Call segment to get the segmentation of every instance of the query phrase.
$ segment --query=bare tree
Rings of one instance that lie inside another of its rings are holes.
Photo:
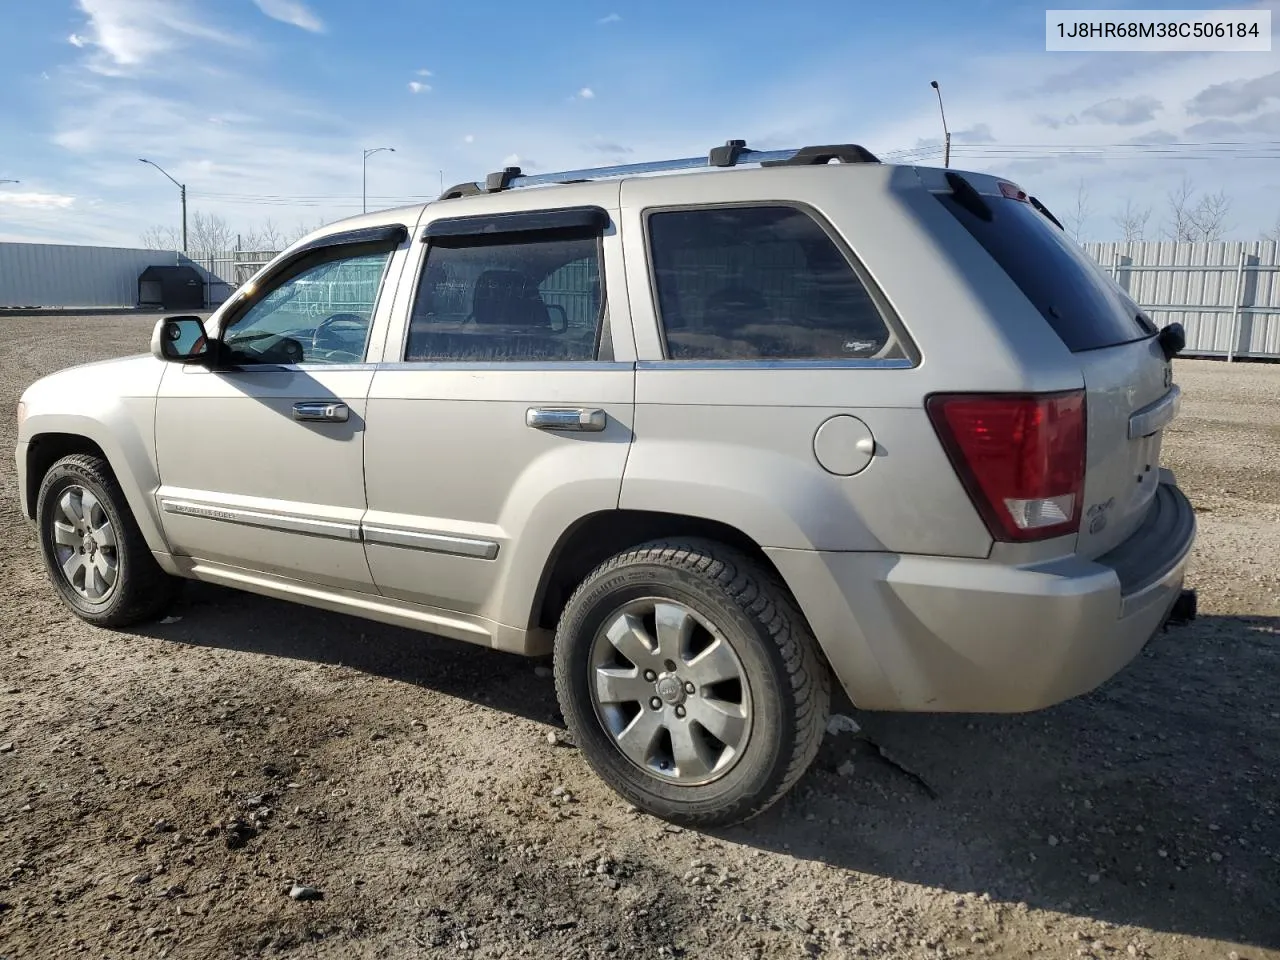
[[[272,219],[268,218],[261,224],[255,227],[242,239],[241,248],[252,251],[281,251],[286,245],[285,234],[281,229]]]
[[[140,236],[140,241],[143,249],[174,251],[179,250],[181,246],[180,231],[173,227],[167,227],[160,225],[153,225],[144,231]]]
[[[1231,199],[1224,191],[1203,195],[1197,198],[1194,184],[1185,176],[1178,187],[1167,195],[1169,206],[1169,219],[1165,227],[1165,235],[1174,241],[1199,243],[1221,241],[1228,229],[1227,216],[1231,206]]]
[[[221,216],[198,211],[192,216],[189,234],[189,248],[192,252],[207,253],[220,252],[232,249],[234,245],[235,233]]]
[[[1092,214],[1092,210],[1089,193],[1082,178],[1078,185],[1075,204],[1071,211],[1066,215],[1068,230],[1076,242],[1080,242],[1081,235]]]
[[[1190,180],[1184,177],[1178,187],[1167,195],[1169,206],[1169,220],[1165,227],[1165,234],[1169,239],[1180,242],[1196,242],[1199,238],[1199,229],[1193,221],[1194,208],[1192,201],[1195,189]]]
[[[1132,198],[1127,198],[1123,210],[1113,218],[1114,223],[1121,229],[1123,241],[1128,242],[1142,241],[1152,212],[1150,207],[1139,207],[1135,206]]]
[[[1223,190],[1216,193],[1202,196],[1188,214],[1189,218],[1197,233],[1197,242],[1213,242],[1221,240],[1227,228],[1226,218],[1232,202]]]
[[[1265,241],[1269,240],[1280,244],[1280,215],[1278,215],[1273,225],[1267,230],[1261,232],[1260,239]]]
[[[293,230],[284,235],[287,244],[291,244],[298,241],[308,234],[325,226],[327,222],[325,218],[321,217],[314,222],[310,224],[303,222],[295,226]]]

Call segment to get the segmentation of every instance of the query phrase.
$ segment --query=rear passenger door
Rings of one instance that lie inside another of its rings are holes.
[[[369,392],[365,457],[368,510],[362,528],[375,585],[384,595],[523,629],[546,561],[563,532],[585,514],[616,508],[632,430],[634,361],[616,220],[618,183],[572,187],[573,206],[548,204],[546,190],[432,204],[424,217],[411,304],[400,337],[391,336]],[[503,645],[504,631],[494,630],[492,643]]]

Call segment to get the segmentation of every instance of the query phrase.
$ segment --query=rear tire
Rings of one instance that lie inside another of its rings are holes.
[[[74,454],[56,461],[46,474],[38,491],[36,515],[40,546],[49,576],[64,603],[80,618],[98,627],[124,627],[156,618],[168,608],[180,592],[182,581],[161,571],[139,529],[120,486],[105,460],[94,455]]]
[[[748,820],[776,803],[809,767],[820,746],[829,709],[830,676],[813,637],[783,585],[749,558],[721,544],[699,540],[651,542],[617,555],[592,571],[568,602],[557,629],[554,654],[557,692],[566,723],[591,767],[615,791],[641,809],[671,822],[700,827],[724,826]]]

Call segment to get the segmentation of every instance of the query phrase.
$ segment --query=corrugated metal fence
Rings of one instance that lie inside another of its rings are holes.
[[[0,243],[0,308],[114,308],[138,306],[138,277],[148,266],[194,265],[204,279],[206,304],[212,306],[222,302],[236,286],[248,279],[276,254],[272,252],[233,252],[187,256],[173,251],[35,243]]]
[[[1187,332],[1186,355],[1237,358],[1280,358],[1280,260],[1276,241],[1189,243],[1164,242],[1088,243],[1083,246],[1160,326],[1181,321]]]
[[[174,253],[150,250],[27,243],[0,243],[0,307],[115,307],[136,305],[138,301],[138,277],[146,267],[173,265],[178,262]]]

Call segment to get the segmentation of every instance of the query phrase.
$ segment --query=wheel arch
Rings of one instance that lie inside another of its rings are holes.
[[[32,436],[28,443],[25,470],[25,494],[22,505],[26,518],[35,520],[40,485],[51,467],[59,460],[69,455],[82,454],[97,456],[110,463],[105,453],[97,443],[88,437],[74,433],[49,432]]]
[[[167,544],[155,513],[154,500],[149,495],[159,485],[149,443],[130,456],[112,434],[95,421],[74,417],[56,417],[42,423],[28,421],[25,431],[25,462],[22,466],[24,486],[23,511],[29,519],[35,520],[40,486],[50,467],[63,457],[74,454],[86,454],[101,457],[118,481],[130,510],[149,548],[154,552],[168,553]],[[132,440],[141,441],[140,435]]]
[[[597,512],[581,517],[563,532],[548,555],[534,594],[527,621],[529,627],[553,630],[571,594],[594,568],[615,554],[649,541],[675,537],[694,537],[714,541],[735,549],[752,559],[769,575],[785,587],[787,583],[774,563],[754,539],[738,528],[721,521],[691,515],[642,510],[615,509]]]

